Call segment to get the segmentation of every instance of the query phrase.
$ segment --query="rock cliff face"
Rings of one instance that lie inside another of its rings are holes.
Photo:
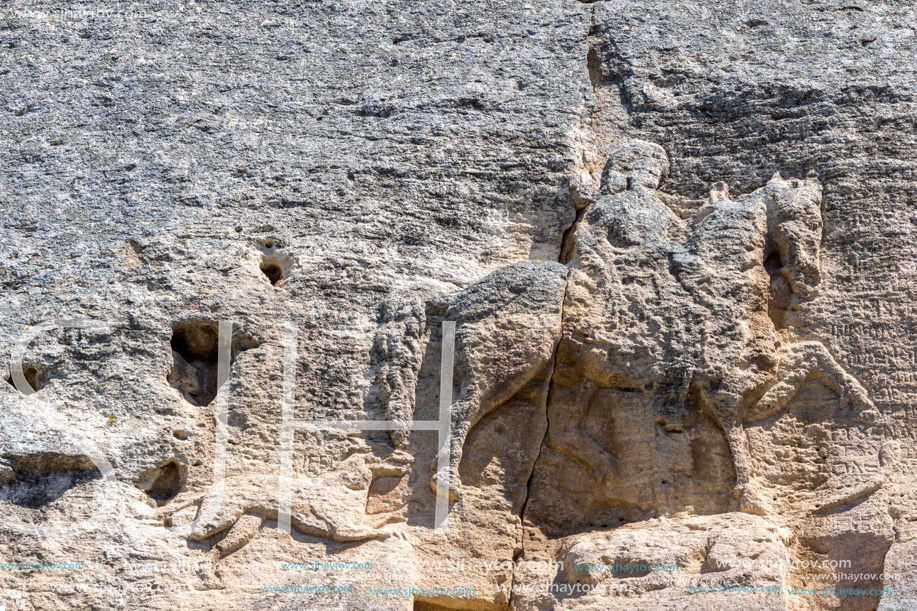
[[[0,373],[0,606],[9,609],[338,609],[342,610],[905,609],[917,608],[917,346],[917,264],[916,10],[906,3],[812,0],[802,3],[627,0],[496,2],[83,2],[15,0],[0,7]]]

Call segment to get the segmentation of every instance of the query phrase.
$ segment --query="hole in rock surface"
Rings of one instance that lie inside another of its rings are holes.
[[[185,399],[195,405],[202,406],[209,405],[216,396],[218,388],[219,326],[216,321],[187,320],[179,323],[174,327],[171,342],[173,354],[173,367],[167,377],[170,384],[180,390]],[[240,331],[233,330],[230,354],[230,363],[234,362],[239,351],[254,348],[260,345],[251,336]]]
[[[160,506],[164,505],[179,493],[184,483],[185,477],[185,468],[175,460],[169,460],[158,466],[148,470],[141,474],[137,485]]]
[[[44,453],[19,456],[5,456],[0,462],[0,497],[22,507],[37,509],[61,497],[72,488],[101,476],[97,467],[87,455],[69,455],[49,452]]]
[[[281,250],[281,241],[271,238],[259,240],[259,245],[262,255],[260,266],[261,271],[272,285],[276,285],[288,277],[293,264],[292,258],[286,253]]]
[[[784,328],[786,324],[786,312],[792,308],[794,292],[790,280],[789,274],[779,253],[775,250],[765,256],[764,267],[770,277],[769,298],[769,315],[777,328]]]
[[[276,285],[283,277],[283,272],[280,266],[274,263],[266,262],[263,261],[260,268],[272,285]]]
[[[44,377],[40,371],[34,366],[23,365],[23,373],[27,383],[28,383],[32,390],[36,392],[42,388],[44,380]],[[12,373],[11,371],[8,377],[6,379],[8,383],[15,388],[15,385],[12,377]]]
[[[779,254],[775,250],[767,256],[764,262],[764,266],[768,274],[772,276],[784,267]]]

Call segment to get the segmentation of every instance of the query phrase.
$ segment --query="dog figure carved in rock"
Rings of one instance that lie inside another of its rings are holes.
[[[390,527],[373,528],[363,523],[369,488],[376,477],[404,476],[410,471],[413,460],[407,453],[396,451],[384,461],[362,453],[352,455],[343,461],[337,470],[314,477],[293,477],[291,484],[290,507],[291,527],[301,534],[342,542],[349,542],[386,538],[395,533]],[[167,514],[173,514],[192,504],[199,504],[197,515],[191,525],[190,540],[202,541],[224,534],[215,546],[219,556],[225,556],[239,549],[253,539],[266,521],[277,521],[280,504],[280,482],[277,473],[269,474],[245,474],[226,477],[222,486],[215,485],[203,499],[190,492],[169,505]]]

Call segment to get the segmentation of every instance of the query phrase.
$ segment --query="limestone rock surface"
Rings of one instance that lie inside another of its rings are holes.
[[[551,0],[448,2],[82,1],[12,0],[0,6],[0,381],[0,609],[513,611],[641,609],[903,610],[917,608],[917,306],[917,130],[915,108],[917,9],[905,2],[844,0],[778,1]]]

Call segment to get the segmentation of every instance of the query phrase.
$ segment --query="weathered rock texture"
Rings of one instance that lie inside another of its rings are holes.
[[[813,0],[805,3],[624,1],[430,2],[56,2],[15,0],[0,7],[0,367],[10,384],[0,384],[0,604],[9,609],[339,609],[343,610],[910,609],[917,607],[917,381],[915,373],[917,178],[914,97],[917,14],[908,3]],[[437,470],[437,432],[405,427],[439,418],[443,322],[456,322],[453,399],[445,467]],[[293,404],[295,420],[385,421],[397,430],[282,430],[284,408]],[[284,563],[371,563],[368,568],[284,568]],[[450,498],[445,529],[433,530],[438,492]],[[284,488],[290,490],[290,530],[283,527]],[[30,568],[29,563],[82,563],[78,568]],[[292,466],[280,458],[283,439],[292,439]],[[295,364],[285,340],[296,331]],[[677,566],[668,573],[626,567]]]

